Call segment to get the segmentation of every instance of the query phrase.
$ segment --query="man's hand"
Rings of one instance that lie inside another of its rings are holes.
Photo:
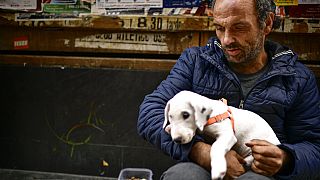
[[[245,144],[252,149],[252,154],[254,158],[254,160],[251,166],[251,168],[254,172],[267,176],[272,176],[276,174],[283,166],[285,164],[289,162],[291,158],[291,157],[288,153],[281,149],[279,147],[268,142],[263,140],[252,140],[248,143]]]
[[[211,170],[211,160],[210,155],[211,145],[207,144],[203,142],[196,142],[193,146],[189,155],[189,158],[210,172]]]
[[[235,151],[234,150],[230,150],[225,156],[227,163],[227,170],[226,175],[224,179],[234,179],[245,173],[245,170],[243,165],[246,163],[244,159]]]
[[[210,155],[211,145],[207,144],[203,142],[198,142],[193,145],[193,146],[189,155],[189,158],[210,172],[211,170],[211,160]],[[243,165],[245,162],[243,158],[233,150],[230,150],[225,156],[227,163],[227,171],[225,179],[233,179],[245,173],[245,169],[244,169]]]

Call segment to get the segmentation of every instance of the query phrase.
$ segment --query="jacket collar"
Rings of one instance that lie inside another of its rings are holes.
[[[280,75],[288,75],[296,73],[293,67],[297,59],[297,56],[292,50],[285,46],[283,46],[278,43],[268,40],[265,43],[265,48],[268,54],[269,61],[270,65],[270,69],[267,74],[267,76]],[[222,71],[229,74],[230,69],[227,66],[227,61],[225,56],[224,55],[220,42],[217,38],[210,38],[201,55],[203,57]]]
[[[298,57],[292,50],[285,46],[283,46],[278,43],[271,41],[266,41],[265,46],[266,52],[267,50],[269,60],[271,65],[270,70],[267,75],[271,75],[278,74],[287,75],[294,74],[295,72],[294,66],[296,61],[297,61]]]

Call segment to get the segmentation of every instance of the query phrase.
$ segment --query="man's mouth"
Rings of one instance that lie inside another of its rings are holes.
[[[230,56],[234,56],[238,55],[241,51],[240,49],[236,48],[228,48],[230,49],[226,49],[227,54]]]

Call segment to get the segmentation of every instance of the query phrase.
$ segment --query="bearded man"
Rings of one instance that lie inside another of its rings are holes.
[[[145,139],[179,162],[162,174],[162,179],[192,179],[196,180],[211,179],[210,172],[211,168],[210,161],[210,151],[211,145],[200,136],[195,136],[191,143],[181,145],[173,142],[170,135],[166,133],[162,127],[164,120],[164,109],[168,100],[182,90],[189,90],[212,99],[227,99],[229,105],[252,111],[264,118],[273,129],[281,143],[277,146],[263,140],[253,140],[247,144],[252,150],[254,161],[249,169],[244,167],[244,158],[231,149],[226,155],[227,167],[226,179],[320,179],[320,97],[315,77],[312,72],[301,63],[297,61],[297,54],[288,48],[277,43],[266,40],[266,36],[273,30],[275,16],[275,6],[272,0],[215,0],[213,8],[214,22],[217,38],[211,38],[206,46],[190,48],[184,51],[166,79],[150,94],[146,96],[140,107],[140,112],[138,122],[138,132]]]

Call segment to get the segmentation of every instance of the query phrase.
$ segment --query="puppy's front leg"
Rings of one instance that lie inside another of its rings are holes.
[[[213,144],[211,148],[210,154],[211,158],[211,175],[212,179],[223,179],[224,175],[225,176],[227,168],[227,165],[225,157],[226,154],[232,147],[237,141],[236,137],[234,136],[233,132],[229,133],[224,132],[222,135],[221,133]]]

